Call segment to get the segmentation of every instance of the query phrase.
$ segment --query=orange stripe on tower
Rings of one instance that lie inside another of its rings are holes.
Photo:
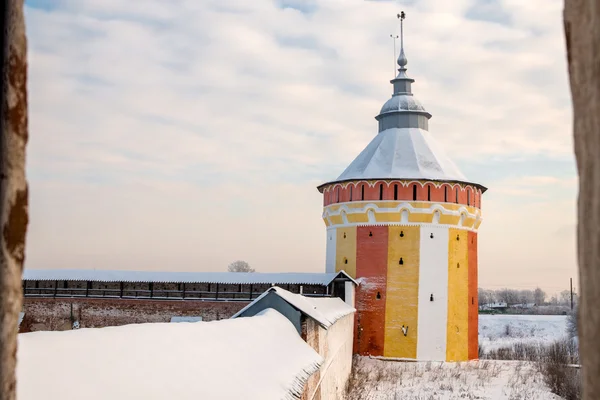
[[[468,291],[469,295],[468,328],[468,359],[478,359],[478,273],[477,250],[477,232],[468,232]]]
[[[386,290],[388,249],[388,226],[358,226],[357,231],[357,243],[356,274],[357,278],[365,278],[357,292],[356,304],[357,314],[357,333],[355,337],[355,351],[362,355],[382,356],[384,351]]]

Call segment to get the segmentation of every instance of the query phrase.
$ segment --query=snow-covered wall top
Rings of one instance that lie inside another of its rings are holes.
[[[307,380],[321,365],[323,358],[301,339],[293,325],[277,311],[270,309],[254,317],[210,322],[133,324],[126,326],[56,332],[40,332],[20,334],[18,340],[17,395],[20,400],[67,400],[84,398],[88,400],[112,399],[116,400],[141,398],[150,399],[255,399],[259,400],[299,399]]]
[[[340,275],[352,279],[343,272],[335,273],[253,273],[231,272],[174,272],[150,271],[89,270],[61,269],[25,269],[23,273],[23,280],[62,280],[108,282],[159,282],[192,283],[249,284],[302,284],[327,285]]]

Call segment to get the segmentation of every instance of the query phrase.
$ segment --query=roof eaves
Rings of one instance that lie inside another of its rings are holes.
[[[405,181],[428,181],[435,182],[457,184],[455,183],[462,184],[471,185],[482,190],[482,194],[486,192],[488,188],[482,185],[477,183],[460,180],[431,179],[425,178],[389,178],[391,177],[379,178],[374,177],[372,178],[353,178],[338,180],[329,181],[317,186],[317,190],[321,193],[323,193],[324,188],[329,185],[340,183],[343,183],[355,181],[388,181],[392,180]]]

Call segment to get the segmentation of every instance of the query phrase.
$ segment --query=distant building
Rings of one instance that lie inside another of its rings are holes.
[[[337,179],[326,182],[317,188],[323,195],[323,218],[327,227],[326,272],[343,271],[359,281],[356,300],[357,316],[355,350],[358,354],[414,359],[459,361],[478,358],[477,231],[482,220],[481,199],[486,187],[467,179],[427,129],[431,115],[412,93],[413,80],[406,75],[407,58],[402,47],[398,61],[398,75],[392,80],[393,94],[375,118],[378,122],[378,134]]]
[[[496,302],[494,303],[489,303],[479,306],[479,309],[483,311],[495,310],[502,311],[506,310],[508,308],[508,304],[504,302]]]

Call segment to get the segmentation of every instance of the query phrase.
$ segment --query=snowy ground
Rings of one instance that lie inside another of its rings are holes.
[[[423,362],[397,362],[376,360],[366,357],[356,357],[352,394],[349,399],[380,400],[449,400],[453,399],[492,400],[552,400],[561,398],[551,393],[534,364],[526,362],[485,360],[461,363]],[[548,344],[566,337],[567,316],[543,315],[479,315],[479,342],[484,352],[504,347],[511,347],[514,343],[535,344]]]
[[[353,390],[348,400],[393,400],[397,399],[410,400],[451,400],[455,399],[502,400],[552,400],[561,398],[550,392],[541,375],[531,363],[508,361],[490,361],[486,360],[460,363],[424,362],[417,363],[384,361],[363,357],[355,357],[355,373],[351,382]]]
[[[487,351],[503,347],[508,347],[517,342],[528,344],[552,343],[565,337],[566,333],[567,316],[545,315],[479,315],[479,343],[483,350]]]

